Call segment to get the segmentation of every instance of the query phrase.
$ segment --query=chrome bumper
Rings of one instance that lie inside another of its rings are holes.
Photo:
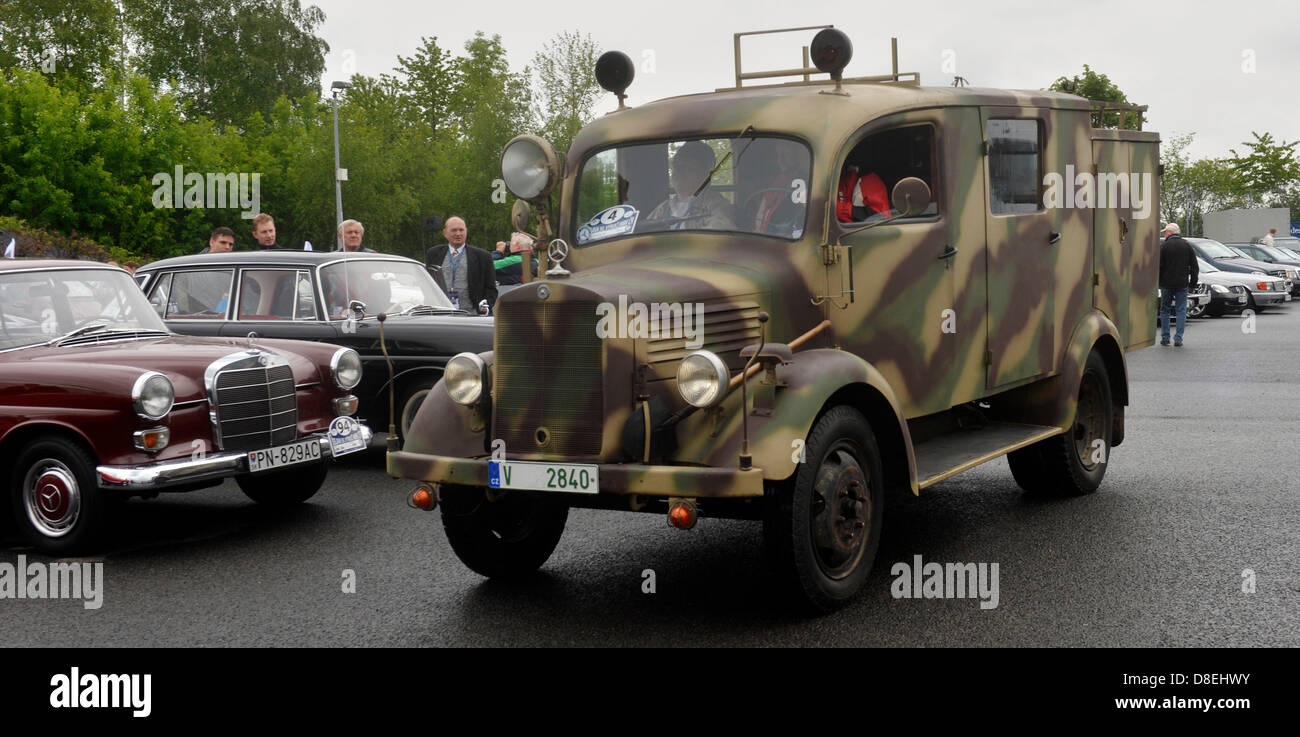
[[[101,465],[97,467],[98,485],[104,489],[152,490],[230,477],[248,472],[248,452],[218,452],[186,460],[179,459],[132,466]],[[323,434],[316,434],[293,442],[314,438],[320,443],[322,458],[332,457],[332,452],[327,436]],[[361,431],[366,444],[370,444],[373,434],[367,426],[362,423]]]

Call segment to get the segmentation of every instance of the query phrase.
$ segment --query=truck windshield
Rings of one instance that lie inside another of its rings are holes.
[[[586,159],[578,179],[574,226],[576,245],[585,246],[630,235],[670,231],[716,231],[755,234],[791,240],[801,238],[805,228],[811,160],[807,145],[791,139],[742,133],[738,138],[704,138],[619,146],[597,152]]]

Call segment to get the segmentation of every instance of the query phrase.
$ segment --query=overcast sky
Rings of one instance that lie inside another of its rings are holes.
[[[830,24],[847,32],[855,47],[846,77],[889,72],[889,37],[899,37],[900,70],[918,72],[924,85],[949,85],[953,76],[944,66],[946,60],[974,86],[1020,89],[1043,89],[1059,76],[1080,73],[1085,62],[1111,78],[1135,103],[1150,105],[1148,128],[1168,140],[1172,134],[1196,133],[1193,156],[1226,156],[1255,130],[1289,141],[1300,139],[1300,3],[1295,0],[1086,0],[1019,0],[890,2],[857,0],[749,0],[723,3],[710,0],[654,0],[642,3],[626,0],[481,0],[466,2],[403,0],[315,0],[327,17],[321,33],[330,46],[324,86],[350,68],[369,77],[393,70],[398,55],[411,55],[425,36],[436,36],[441,46],[459,53],[477,30],[500,35],[514,70],[521,70],[550,37],[566,29],[587,33],[603,50],[622,49],[640,65],[629,93],[629,105],[734,84],[732,34],[743,31]],[[798,67],[800,47],[810,41],[812,32],[744,39],[745,70]],[[597,113],[616,107],[608,94],[596,104]]]

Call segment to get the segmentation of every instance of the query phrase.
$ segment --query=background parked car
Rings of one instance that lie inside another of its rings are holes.
[[[1282,301],[1288,300],[1293,284],[1286,276],[1285,268],[1251,259],[1220,242],[1212,239],[1195,237],[1187,237],[1186,239],[1198,256],[1225,271],[1277,277],[1284,281],[1283,292],[1287,295]]]
[[[1294,297],[1300,295],[1300,258],[1295,257],[1279,248],[1257,243],[1250,244],[1232,243],[1227,245],[1247,257],[1274,266],[1270,271],[1270,275],[1277,275],[1277,269],[1284,270],[1284,276],[1292,282],[1290,294]]]
[[[215,485],[232,476],[251,499],[269,505],[294,504],[313,496],[326,478],[328,457],[364,448],[370,432],[351,418],[358,400],[350,393],[361,377],[361,360],[351,349],[284,340],[255,341],[177,336],[169,332],[124,270],[88,262],[0,260],[0,478],[5,478],[14,519],[29,542],[48,554],[69,554],[91,548],[104,527],[104,504],[111,496],[154,496],[160,491],[184,491]]]
[[[492,319],[456,310],[421,263],[404,257],[370,253],[305,252],[281,251],[205,254],[157,261],[137,271],[137,277],[155,310],[175,332],[196,335],[244,336],[253,331],[261,336],[319,341],[354,349],[365,367],[362,383],[354,390],[361,403],[357,417],[374,428],[377,440],[385,437],[389,425],[388,370],[380,344],[377,314],[387,314],[384,327],[396,383],[395,396],[398,430],[405,428],[430,388],[437,382],[448,359],[460,352],[492,351]]]
[[[1257,287],[1258,275],[1254,275],[1223,271],[1198,256],[1199,281],[1209,289],[1210,302],[1199,309],[1194,316],[1207,315],[1216,317],[1228,313],[1240,312],[1249,306],[1251,298],[1251,286]],[[1190,307],[1188,315],[1193,315]]]

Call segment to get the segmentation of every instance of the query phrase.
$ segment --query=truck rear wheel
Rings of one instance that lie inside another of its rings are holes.
[[[567,522],[568,506],[529,494],[507,493],[494,501],[489,500],[483,488],[442,485],[440,506],[443,526],[451,548],[466,566],[483,576],[496,579],[515,579],[529,575],[541,567],[555,550]]]
[[[838,405],[819,417],[806,441],[804,459],[791,479],[777,487],[764,523],[765,540],[774,570],[786,590],[798,601],[817,612],[829,612],[846,604],[862,588],[875,560],[882,527],[883,495],[883,466],[875,439],[866,418],[852,407]]]
[[[1100,486],[1109,457],[1113,414],[1112,395],[1104,360],[1095,352],[1090,355],[1081,378],[1074,419],[1070,431],[1008,454],[1008,461],[1017,484],[1027,492],[1046,495],[1072,496],[1092,493]]]

